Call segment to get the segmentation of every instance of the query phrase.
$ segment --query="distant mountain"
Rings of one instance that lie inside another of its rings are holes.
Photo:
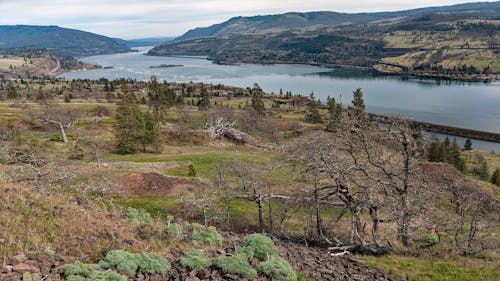
[[[500,1],[487,3],[477,3],[394,12],[387,12],[366,14],[346,14],[331,12],[291,13],[279,15],[234,18],[226,22],[206,28],[201,28],[190,31],[176,40],[166,42],[150,50],[147,54],[160,56],[181,55],[205,56],[219,64],[258,63],[268,64],[277,63],[295,63],[315,65],[370,68],[379,72],[462,79],[490,79],[500,73]]]
[[[120,40],[129,47],[133,47],[152,46],[157,46],[165,42],[171,41],[177,38],[178,37],[154,37],[150,38],[145,38],[126,40]]]
[[[113,53],[122,52],[126,52],[130,50],[126,44],[105,36],[95,34],[88,32],[73,29],[63,28],[56,26],[38,26],[16,25],[9,25],[5,26],[0,26],[0,49],[47,49],[60,56],[82,57],[86,56]]]
[[[284,14],[246,17],[235,17],[225,22],[207,27],[196,28],[189,31],[176,40],[182,40],[207,37],[213,37],[234,34],[246,34],[251,33],[256,34],[281,32],[296,29],[307,29],[312,30],[320,28],[351,24],[366,24],[375,21],[428,13],[447,13],[460,14],[466,16],[473,16],[477,14],[484,16],[497,16],[500,12],[500,1],[495,2],[487,2],[471,3],[448,6],[423,8],[417,9],[393,12],[363,13],[358,13],[354,14],[322,11],[322,12],[299,13],[293,12]]]

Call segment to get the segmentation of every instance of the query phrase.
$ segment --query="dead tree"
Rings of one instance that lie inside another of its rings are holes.
[[[209,122],[205,126],[210,134],[211,138],[215,139],[219,139],[226,138],[230,140],[239,145],[242,145],[248,142],[249,136],[245,133],[238,130],[234,128],[236,124],[234,121],[232,122],[227,121],[222,118],[218,118]]]

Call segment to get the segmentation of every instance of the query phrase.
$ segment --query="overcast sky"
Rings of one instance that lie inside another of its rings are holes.
[[[245,16],[280,13],[292,11],[306,12],[311,11],[366,12],[401,10],[421,7],[447,5],[470,2],[472,1],[442,0],[352,0],[348,1],[342,0],[141,0],[0,0],[0,25],[26,24],[33,25],[58,25],[64,27],[79,29],[113,37],[118,37],[127,39],[160,36],[175,36],[180,35],[192,28],[206,26],[224,21],[235,16]]]

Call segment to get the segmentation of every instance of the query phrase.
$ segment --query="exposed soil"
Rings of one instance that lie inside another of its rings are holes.
[[[167,176],[156,173],[131,173],[118,177],[117,179],[120,191],[124,191],[129,194],[134,195],[177,195],[186,192],[193,192],[196,188],[195,184],[185,179]]]

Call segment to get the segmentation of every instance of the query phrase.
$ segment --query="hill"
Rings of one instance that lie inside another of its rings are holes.
[[[205,56],[217,63],[233,64],[238,63],[299,63],[315,65],[333,66],[366,67],[385,73],[394,73],[468,80],[479,79],[497,79],[500,71],[500,35],[498,31],[500,27],[500,1],[491,3],[477,3],[394,12],[363,14],[346,14],[330,12],[290,13],[279,15],[234,18],[226,22],[206,28],[200,28],[188,32],[176,40],[165,43],[151,50],[148,54],[161,56],[176,55],[192,55]]]
[[[125,44],[108,37],[74,29],[63,28],[56,26],[36,26],[20,25],[8,26],[0,26],[0,49],[46,49],[51,51],[55,54],[61,56],[80,57],[95,55],[129,51],[129,48]]]
[[[150,38],[140,38],[136,39],[124,40],[123,41],[127,46],[131,48],[135,47],[150,46],[157,46],[165,42],[174,40],[177,37],[152,37]]]
[[[481,2],[479,3],[469,3],[450,6],[423,8],[403,11],[391,12],[365,13],[357,13],[353,14],[324,11],[304,13],[297,13],[293,12],[284,14],[246,17],[235,17],[225,22],[207,27],[203,27],[192,29],[177,39],[182,40],[206,37],[220,36],[232,34],[265,33],[272,33],[295,29],[315,29],[340,25],[359,24],[365,24],[384,19],[394,18],[429,13],[452,13],[456,15],[473,16],[482,15],[497,16],[500,11],[500,2]]]

